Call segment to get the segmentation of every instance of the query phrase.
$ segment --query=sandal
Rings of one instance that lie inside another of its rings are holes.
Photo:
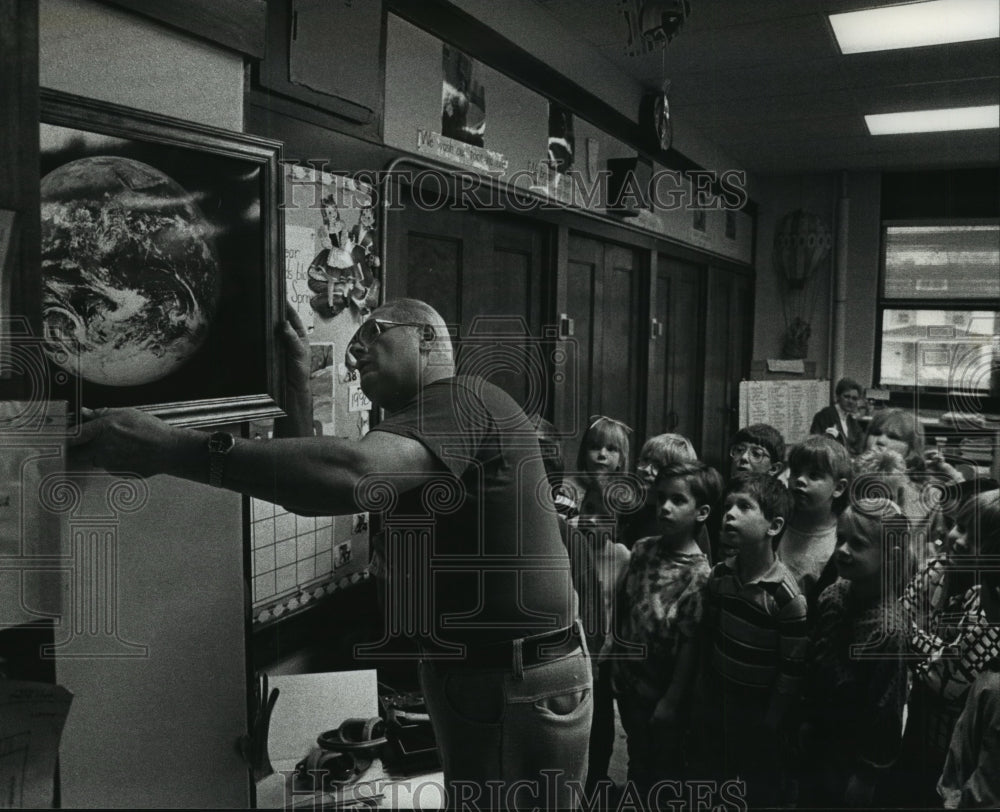
[[[295,765],[295,779],[302,784],[310,780],[315,787],[315,780],[318,775],[325,790],[357,782],[373,763],[373,759],[367,755],[351,752],[337,752],[314,748],[307,757]]]
[[[385,723],[379,716],[366,719],[360,718],[347,719],[336,730],[330,730],[320,734],[316,740],[321,749],[341,752],[352,751],[362,751],[376,748],[386,743],[387,739],[385,735]]]

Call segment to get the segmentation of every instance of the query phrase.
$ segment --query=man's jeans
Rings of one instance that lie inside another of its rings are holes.
[[[479,669],[439,668],[430,660],[420,661],[420,681],[442,759],[449,806],[455,809],[563,809],[576,807],[580,796],[567,782],[582,786],[586,772],[593,706],[591,665],[583,650],[524,669]]]

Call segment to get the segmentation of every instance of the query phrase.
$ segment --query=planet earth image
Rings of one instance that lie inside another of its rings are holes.
[[[49,172],[41,181],[43,320],[46,353],[57,365],[95,384],[120,387],[141,385],[161,379],[184,365],[205,342],[220,296],[219,266],[209,224],[190,194],[165,173],[143,162],[118,156],[94,156],[71,161]]]

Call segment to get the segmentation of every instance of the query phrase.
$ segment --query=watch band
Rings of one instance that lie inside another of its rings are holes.
[[[235,439],[233,435],[226,432],[213,432],[208,439],[209,467],[208,483],[215,487],[222,487],[225,471],[226,457],[235,445]]]

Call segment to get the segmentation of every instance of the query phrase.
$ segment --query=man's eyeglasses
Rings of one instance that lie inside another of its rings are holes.
[[[433,327],[425,323],[407,322],[397,322],[372,318],[363,322],[348,343],[345,353],[345,364],[350,371],[356,368],[356,360],[352,351],[353,346],[359,346],[366,351],[385,332],[396,327],[409,326],[423,328],[425,340],[433,340],[435,335]]]
[[[632,429],[623,422],[619,420],[601,415],[592,415],[589,419],[589,423],[588,430],[593,429],[596,424],[601,421],[606,421],[619,426],[627,433],[631,433]]]
[[[747,454],[751,462],[758,463],[770,458],[770,452],[761,446],[751,445],[741,443],[732,446],[729,451],[730,458],[735,460]]]
[[[423,323],[405,322],[398,322],[376,319],[367,319],[356,331],[349,344],[358,344],[365,349],[369,347],[385,332],[396,327],[405,326],[419,327],[432,331],[432,326]]]

